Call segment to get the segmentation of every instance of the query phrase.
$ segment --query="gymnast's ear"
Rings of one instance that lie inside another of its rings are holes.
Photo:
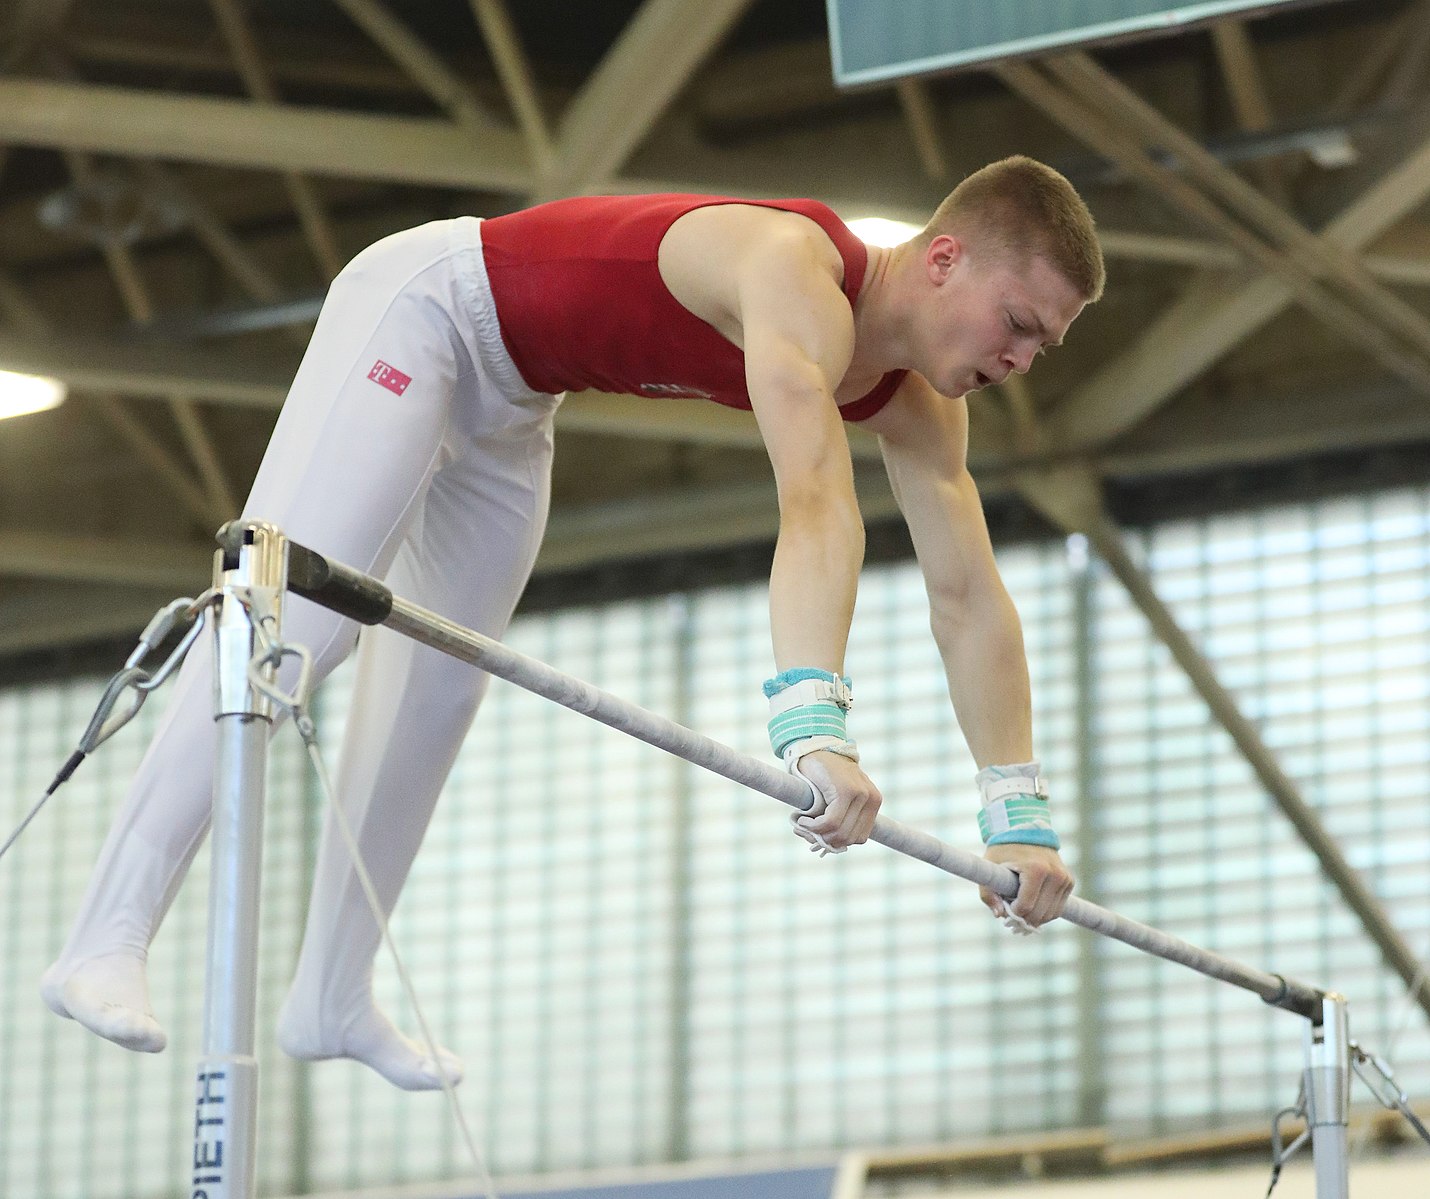
[[[945,282],[966,252],[964,244],[959,238],[951,234],[938,234],[930,240],[924,252],[924,265],[930,280],[936,284]]]

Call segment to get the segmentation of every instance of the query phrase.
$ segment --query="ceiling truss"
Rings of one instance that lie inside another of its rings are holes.
[[[10,71],[0,78],[0,147],[54,154],[76,183],[118,160],[177,213],[220,298],[207,307],[181,300],[171,279],[174,236],[162,232],[93,248],[121,320],[59,321],[54,289],[77,270],[74,251],[29,235],[34,203],[0,191],[0,363],[65,378],[84,396],[84,418],[106,430],[192,533],[233,508],[248,480],[218,431],[247,412],[257,421],[282,402],[318,291],[355,247],[352,208],[401,188],[435,189],[472,212],[591,189],[673,188],[766,195],[815,193],[849,216],[873,210],[914,220],[964,171],[1002,150],[1030,147],[1079,178],[1112,163],[1122,183],[1083,186],[1099,216],[1115,280],[1122,262],[1157,295],[1133,330],[1107,335],[1060,379],[975,399],[974,458],[987,478],[1034,453],[1051,463],[1070,453],[1096,453],[1098,462],[1176,462],[1214,451],[1119,445],[1140,430],[1177,426],[1152,419],[1256,347],[1294,310],[1307,313],[1359,356],[1358,384],[1369,371],[1400,383],[1408,413],[1389,427],[1418,431],[1415,394],[1430,393],[1430,327],[1422,291],[1430,282],[1430,238],[1414,222],[1430,191],[1430,121],[1423,104],[1430,3],[1381,4],[1362,32],[1283,29],[1269,40],[1260,22],[1223,21],[1204,33],[1194,65],[1172,64],[1226,111],[1225,128],[1266,141],[1266,155],[1232,167],[1139,70],[1137,54],[1069,55],[994,70],[1009,90],[910,79],[881,94],[840,95],[829,83],[827,49],[815,40],[727,48],[733,30],[760,13],[750,0],[644,0],[578,80],[547,66],[548,53],[501,0],[455,4],[486,61],[484,70],[379,0],[328,0],[347,22],[345,38],[293,34],[256,20],[244,0],[197,0],[182,22],[146,24],[142,0],[125,19],[94,4],[31,1],[10,31]],[[593,438],[759,452],[754,424],[737,413],[590,395],[569,398],[558,425],[566,447]],[[1275,150],[1307,118],[1344,121],[1348,139],[1379,121],[1374,176],[1349,168],[1324,189],[1306,152]],[[1294,93],[1282,57],[1315,55],[1334,36],[1360,39],[1327,103]],[[273,184],[247,216],[213,184],[228,171]],[[269,247],[284,213],[306,265]],[[1278,443],[1306,445],[1335,421],[1287,429]],[[1317,217],[1317,200],[1339,188],[1338,208]],[[268,336],[261,354],[241,349],[241,336]],[[698,144],[702,123],[722,131],[719,144]],[[1276,437],[1261,437],[1249,453],[1275,453]],[[856,437],[856,457],[872,460],[876,447]]]

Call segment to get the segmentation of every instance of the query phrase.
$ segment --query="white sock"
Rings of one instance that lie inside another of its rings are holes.
[[[151,1009],[146,977],[147,950],[208,828],[212,804],[212,768],[217,743],[212,708],[211,643],[200,637],[181,670],[159,732],[149,748],[108,833],[64,946],[41,980],[41,996],[51,1010],[128,1049],[154,1053],[164,1049],[166,1038]],[[327,648],[321,627],[314,631],[309,643]]]
[[[323,1029],[319,1020],[300,1013],[301,999],[291,994],[281,1010],[277,1031],[278,1044],[287,1055],[296,1059],[312,1061],[348,1057],[370,1067],[394,1085],[409,1092],[442,1089],[442,1074],[453,1086],[461,1081],[464,1071],[461,1059],[440,1045],[436,1063],[422,1044],[403,1034],[370,1000],[334,1034]]]
[[[403,1090],[440,1089],[443,1072],[453,1083],[462,1076],[461,1060],[440,1047],[435,1062],[426,1045],[404,1034],[377,1007],[373,998],[373,964],[382,942],[381,922],[389,919],[417,852],[448,769],[472,717],[483,680],[474,670],[387,630],[372,629],[360,641],[353,705],[349,714],[335,788],[377,895],[380,918],[375,917],[334,814],[328,812],[319,850],[306,928],[290,991],[279,1016],[278,1041],[284,1052],[302,1061],[346,1057],[362,1062]],[[398,554],[387,580],[397,594],[421,593],[412,576],[413,550],[409,543]]]
[[[96,1034],[132,1051],[155,1053],[162,1051],[167,1043],[166,1035],[153,1014],[149,998],[144,958],[127,953],[112,953],[84,961],[74,966],[59,961],[47,971],[41,980],[41,995],[54,1014],[73,1019]]]
[[[148,945],[192,857],[192,850],[182,843],[159,846],[151,843],[135,826],[153,814],[152,768],[148,775],[141,771],[140,783],[118,815],[88,885],[65,945],[40,980],[41,998],[52,1011],[125,1048],[141,1052],[160,1052],[168,1040],[152,1011],[146,975]],[[192,787],[178,787],[174,808],[177,837],[196,842],[206,826],[206,812],[201,804],[184,804]]]

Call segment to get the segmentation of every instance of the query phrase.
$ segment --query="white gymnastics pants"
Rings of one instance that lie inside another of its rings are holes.
[[[553,417],[559,398],[528,390],[501,344],[481,256],[479,220],[439,221],[386,238],[359,255],[334,281],[244,510],[244,518],[270,521],[296,541],[387,581],[396,593],[489,636],[502,635],[533,565],[548,511]],[[392,911],[441,789],[489,679],[484,673],[381,628],[363,633],[355,694],[337,773],[338,791],[386,911]],[[87,960],[112,953],[143,957],[209,825],[215,743],[209,638],[202,637],[180,673],[166,716],[113,823],[67,942],[48,977],[60,980]],[[371,970],[380,935],[329,813],[291,1002],[316,1005],[298,1019],[335,1031],[350,1010],[370,1003]],[[348,655],[358,626],[291,594],[285,602],[284,638],[310,647],[319,680]]]

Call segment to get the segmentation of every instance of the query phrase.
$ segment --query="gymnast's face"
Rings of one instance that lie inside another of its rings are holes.
[[[1039,255],[1023,260],[1011,255],[979,254],[955,237],[939,236],[929,244],[922,266],[930,288],[920,370],[939,393],[955,397],[1003,381],[1011,372],[1026,373],[1037,354],[1060,343],[1085,302],[1070,282]]]

